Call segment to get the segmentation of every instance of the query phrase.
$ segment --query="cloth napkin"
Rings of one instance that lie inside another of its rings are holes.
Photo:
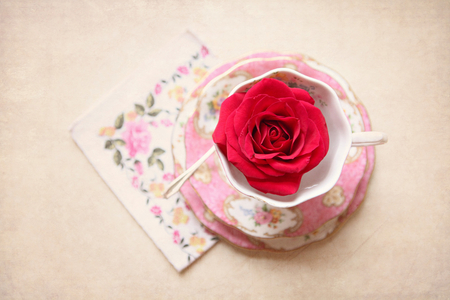
[[[99,101],[93,108],[76,120],[70,129],[73,138],[95,169],[129,212],[166,257],[176,270],[181,271],[198,258],[217,242],[218,238],[209,233],[196,218],[185,203],[184,198],[178,193],[168,199],[161,198],[166,187],[174,178],[174,167],[171,144],[171,137],[177,115],[183,101],[209,69],[217,64],[218,60],[201,41],[190,32],[186,32],[163,49],[157,54],[150,57],[130,76]]]

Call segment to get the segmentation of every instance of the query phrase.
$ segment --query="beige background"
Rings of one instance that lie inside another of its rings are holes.
[[[32,1],[11,0],[0,2],[0,299],[315,299],[346,298],[417,299],[450,298],[450,187],[450,3],[446,1],[146,1],[75,0]],[[342,74],[369,110],[374,129],[389,133],[389,144],[377,148],[377,162],[364,204],[343,229],[330,238],[299,251],[283,254],[260,253],[240,250],[221,242],[181,274],[177,273],[103,182],[69,136],[68,127],[80,115],[148,57],[187,29],[192,29],[224,62],[258,50],[273,50],[305,53]]]

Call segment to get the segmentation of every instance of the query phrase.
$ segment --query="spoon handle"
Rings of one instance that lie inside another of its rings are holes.
[[[382,132],[372,131],[368,131],[364,132],[352,133],[352,147],[360,147],[367,146],[380,145],[386,143],[388,140],[387,134]]]
[[[212,146],[200,159],[184,172],[175,179],[167,188],[163,194],[163,197],[167,199],[179,191],[179,190],[184,183],[200,166],[207,158],[213,154],[215,150],[215,146]]]

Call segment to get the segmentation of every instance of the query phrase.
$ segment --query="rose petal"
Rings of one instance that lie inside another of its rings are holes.
[[[289,195],[293,194],[297,192],[300,184],[301,178],[303,174],[287,174],[283,176],[263,179],[247,178],[248,183],[253,187],[265,193],[270,193],[278,195]]]
[[[258,126],[252,135],[256,143],[260,144],[266,137],[268,134],[269,128],[267,124],[263,123]]]
[[[301,149],[293,153],[292,152],[292,148],[293,142],[295,142],[300,134],[300,122],[297,118],[291,117],[281,118],[276,122],[271,122],[277,130],[281,132],[279,138],[275,140],[269,136],[271,144],[274,148],[274,150],[282,152],[284,156],[288,155],[290,159],[298,155],[298,154]],[[263,143],[265,147],[269,147],[267,143]]]
[[[263,149],[262,149],[260,144],[256,141],[252,135],[248,135],[248,137],[249,137],[251,141],[250,142],[252,143],[255,155],[256,154],[264,154],[264,153]]]
[[[283,153],[279,152],[272,152],[274,153],[262,154],[255,154],[255,158],[259,160],[264,160],[265,162],[265,164],[267,164],[266,160],[269,159],[271,159]]]
[[[257,145],[250,134],[245,137],[244,151],[243,152],[246,157],[252,162],[258,164],[267,164],[266,159],[270,159],[282,153],[278,152],[265,154],[266,153],[259,153],[255,152],[258,151],[262,152],[261,149],[260,145]]]
[[[285,172],[281,172],[274,169],[269,165],[267,164],[255,164],[256,167],[269,176],[272,176],[277,177],[282,176],[286,174]]]
[[[263,98],[267,96],[264,95],[260,95],[253,98],[249,98],[245,96],[240,105],[236,110],[236,116],[234,125],[235,131],[238,135],[243,129],[249,120],[253,115],[255,105]]]
[[[228,160],[238,169],[246,176],[250,176],[248,177],[263,179],[268,177],[264,173],[254,166],[254,164],[245,159],[245,157],[241,155],[238,151],[228,144],[227,146]]]
[[[288,160],[287,161],[275,158],[276,159],[273,159],[267,160],[268,164],[276,170],[287,173],[298,173],[304,170],[308,165],[310,161],[311,154],[307,154],[307,155],[300,156],[294,159]]]
[[[261,122],[261,120],[265,118],[265,115],[267,115],[267,112],[263,112],[251,118],[247,122],[245,127],[239,132],[239,135],[236,131],[237,137],[238,135],[238,140],[241,151],[250,159],[253,155],[255,152],[252,146],[250,149],[250,144],[246,144],[246,139],[248,135],[252,135],[252,133],[256,130],[254,129],[258,130],[258,126]],[[236,116],[235,119],[237,118]]]
[[[308,120],[308,130],[306,134],[305,139],[304,145],[301,152],[300,151],[300,155],[302,155],[310,153],[319,146],[321,139],[320,133],[317,128],[315,124],[312,120]]]
[[[291,88],[291,90],[293,93],[296,99],[299,100],[307,102],[313,105],[315,104],[315,101],[310,95],[307,91],[299,88]]]
[[[294,94],[288,86],[284,83],[278,80],[270,78],[264,78],[259,82],[252,87],[246,94],[246,98],[251,98],[263,94],[271,96],[277,98],[290,97],[295,98]]]
[[[263,142],[267,137],[267,132],[268,134],[266,127],[262,128],[263,132],[261,132],[260,126],[263,126],[263,124],[267,124],[267,121],[277,120],[279,117],[274,114],[270,112],[262,112],[250,118],[242,129],[241,131],[236,131],[236,124],[235,127],[235,131],[239,138],[239,144],[242,150],[245,151],[245,138],[248,134],[252,134],[255,128],[261,133],[255,135],[256,138]],[[238,115],[236,111],[235,120],[238,119]],[[263,134],[264,138],[260,139]]]
[[[323,159],[326,156],[327,150],[325,150],[325,146],[323,141],[321,140],[319,145],[311,154],[311,158],[309,163],[307,167],[306,166],[303,172],[305,173],[311,170],[317,166]]]
[[[258,159],[255,159],[255,149],[253,141],[253,137],[252,139],[251,135],[247,135],[247,136],[239,138],[239,143],[242,151],[246,158],[252,162],[256,163],[260,163]],[[244,141],[241,145],[241,140],[245,140]]]
[[[329,136],[326,121],[324,117],[319,108],[316,107],[307,103],[304,103],[304,106],[307,112],[310,119],[313,120],[316,125],[317,129],[318,129],[323,140],[326,151],[327,152],[329,148]]]
[[[282,116],[286,117],[293,116],[294,114],[289,108],[289,111],[285,102],[276,102],[269,106],[266,110],[268,112],[270,112],[277,116],[282,117]],[[292,112],[292,114],[289,113]]]
[[[300,101],[290,98],[283,98],[278,100],[285,102],[294,112],[294,116],[300,120],[300,128],[307,128],[307,121],[309,118],[308,113],[304,105],[308,105],[308,103]]]
[[[240,148],[237,137],[235,133],[233,125],[236,113],[234,111],[227,119],[226,127],[227,145],[227,156],[228,160],[246,176],[249,176],[254,178],[258,178],[262,179],[267,177],[263,172],[258,169],[240,152]]]
[[[276,152],[280,154],[285,155],[285,151],[289,151],[291,144],[290,136],[285,131],[282,126],[280,126],[277,122],[273,122],[271,126],[276,127],[280,134],[279,138],[273,141],[269,135],[265,136],[267,137],[262,141],[261,145],[261,149],[265,149],[264,153],[271,153]]]
[[[254,115],[267,110],[270,106],[276,103],[279,103],[279,100],[276,98],[271,96],[265,95],[260,95],[262,96],[259,101],[254,107],[252,113],[252,115]]]
[[[301,132],[297,138],[290,144],[290,147],[289,152],[285,151],[284,152],[285,155],[280,155],[279,158],[285,160],[292,159],[298,156],[303,148],[304,143],[306,134],[305,132]],[[288,153],[290,154],[285,154]]]
[[[245,94],[241,93],[235,93],[229,97],[222,103],[220,111],[219,121],[212,136],[214,141],[226,156],[226,136],[225,132],[226,122],[230,114],[236,110],[241,103],[243,99]]]
[[[272,125],[271,124],[268,130],[268,137],[271,141],[275,141],[279,139],[282,135],[282,133],[280,129],[276,126]]]

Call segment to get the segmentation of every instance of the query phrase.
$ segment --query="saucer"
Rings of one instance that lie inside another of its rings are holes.
[[[236,228],[225,224],[212,214],[209,208],[205,206],[199,196],[189,183],[185,184],[181,190],[197,218],[208,228],[234,245],[248,249],[262,249],[272,251],[284,251],[296,249],[309,243],[323,239],[338,228],[363,201],[367,185],[373,168],[374,158],[373,147],[367,147],[367,167],[363,168],[364,174],[358,188],[353,191],[353,197],[347,198],[342,203],[342,197],[337,197],[340,193],[335,193],[322,198],[321,201],[330,207],[335,209],[341,207],[342,209],[327,219],[318,226],[305,226],[304,219],[300,227],[306,228],[303,234],[294,235],[286,229],[283,233],[285,237],[297,236],[289,239],[268,239],[266,235],[262,234],[263,238],[253,237],[245,234]],[[248,64],[260,63],[261,59],[279,61],[281,55],[277,53],[260,53],[236,62],[232,62],[224,65],[212,72],[199,86],[192,94],[191,98],[185,104],[180,112],[173,136],[173,151],[178,175],[184,170],[186,158],[186,150],[184,146],[184,134],[183,129],[190,115],[195,108],[195,103],[205,86],[214,84],[219,76],[227,73],[231,73],[230,69],[237,66]],[[334,87],[341,99],[346,99],[356,107],[364,117],[364,124],[350,120],[353,130],[370,130],[370,123],[365,113],[364,107],[357,101],[346,82],[339,75],[309,59],[299,55],[283,56],[287,63],[294,63],[298,61],[306,61],[315,68],[320,69],[316,74],[320,77],[328,80],[333,79],[338,83]],[[347,159],[347,164],[362,160],[363,151],[360,147],[352,151]],[[215,128],[207,128],[210,124],[206,118],[196,124],[203,124],[201,133],[207,139]],[[208,181],[208,174],[204,172],[199,178]],[[210,108],[215,108],[213,103],[209,103]],[[213,95],[220,96],[221,94],[216,91]],[[222,101],[217,96],[214,101]],[[311,74],[315,71],[307,70]],[[211,119],[215,116],[211,114]],[[203,106],[204,102],[200,102]]]
[[[300,204],[292,208],[276,208],[250,197],[245,196],[236,191],[229,183],[217,158],[211,157],[196,171],[189,181],[202,199],[209,210],[223,223],[237,228],[247,235],[262,238],[275,238],[300,236],[319,228],[328,221],[341,214],[352,200],[358,184],[363,175],[366,162],[366,152],[364,148],[353,148],[348,158],[339,179],[335,186],[327,193]],[[354,102],[347,96],[348,92],[343,88],[331,77],[326,78],[323,71],[318,71],[307,64],[308,60],[300,56],[276,56],[268,58],[264,57],[241,62],[222,74],[217,76],[198,93],[197,108],[192,117],[187,121],[185,141],[187,151],[186,158],[186,163],[188,167],[199,159],[213,144],[211,135],[218,121],[220,105],[237,82],[236,77],[243,81],[257,76],[278,67],[289,67],[308,74],[314,78],[327,79],[327,83],[336,90],[348,118],[351,122],[353,133],[363,130],[361,115]],[[302,86],[303,89],[312,90],[311,86]]]

